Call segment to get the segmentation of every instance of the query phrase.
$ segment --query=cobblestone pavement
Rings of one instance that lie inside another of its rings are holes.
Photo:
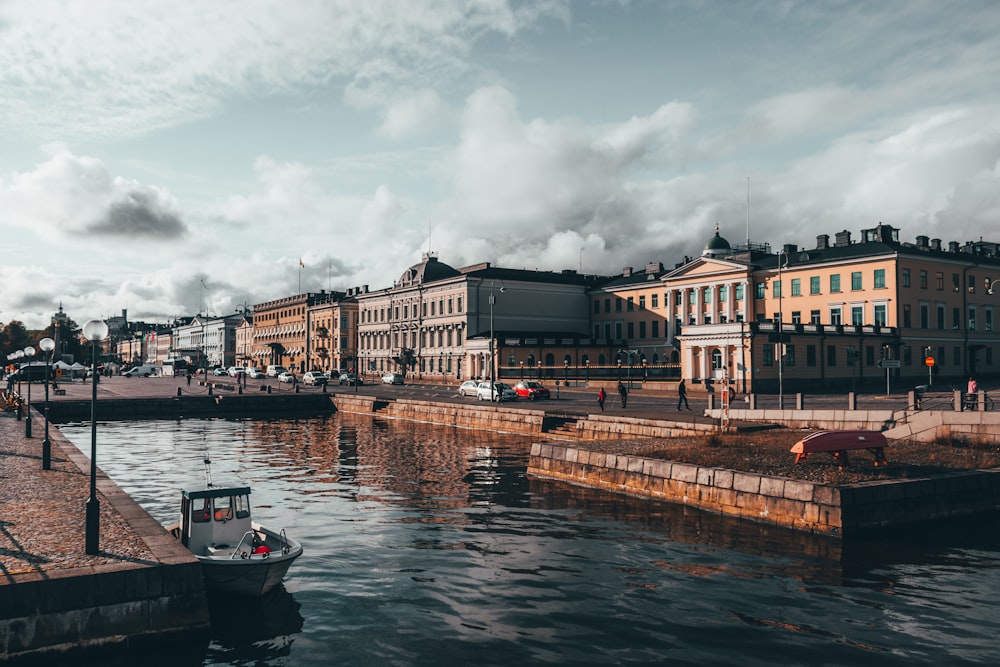
[[[98,470],[98,498],[100,502],[100,554],[93,556],[85,554],[85,508],[89,495],[89,459],[54,428],[49,428],[52,447],[51,471],[42,470],[42,444],[44,436],[44,420],[40,414],[33,414],[33,439],[25,438],[25,422],[16,420],[14,412],[0,412],[0,585],[11,584],[19,574],[46,577],[86,574],[100,569],[130,567],[156,562],[155,558],[143,539],[104,494],[122,492]]]

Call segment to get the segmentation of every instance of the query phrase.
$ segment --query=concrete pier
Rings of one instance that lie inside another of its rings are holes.
[[[98,470],[97,488],[100,505],[100,553],[90,556],[85,553],[85,508],[89,495],[89,459],[51,427],[52,469],[42,470],[43,415],[34,412],[34,438],[26,438],[24,426],[11,412],[0,412],[0,664],[38,664],[47,660],[60,665],[78,655],[120,650],[125,646],[207,638],[209,616],[200,567],[195,558],[113,482]]]

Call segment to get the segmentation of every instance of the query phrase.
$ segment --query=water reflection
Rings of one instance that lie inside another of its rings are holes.
[[[526,477],[528,438],[345,415],[311,419],[117,423],[100,424],[99,456],[104,470],[164,524],[176,518],[179,486],[200,471],[202,454],[208,449],[217,475],[235,474],[252,484],[255,515],[264,524],[284,527],[304,544],[305,554],[292,566],[279,599],[262,607],[212,605],[213,635],[200,660],[212,665],[443,664],[653,664],[667,662],[747,665],[814,662],[818,655],[829,664],[928,664],[998,655],[992,639],[999,618],[988,592],[1000,588],[1000,558],[994,522],[992,538],[916,546],[887,540],[858,545],[744,522],[683,507],[630,498]],[[89,423],[63,427],[85,450],[89,443]]]

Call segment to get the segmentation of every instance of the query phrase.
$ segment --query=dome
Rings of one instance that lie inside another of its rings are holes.
[[[421,263],[414,265],[405,271],[396,283],[396,287],[402,287],[431,282],[460,275],[459,271],[444,263],[438,261],[436,254],[426,252]]]
[[[730,244],[727,240],[720,236],[718,225],[716,225],[715,235],[706,242],[702,256],[714,257],[730,255],[732,251]]]

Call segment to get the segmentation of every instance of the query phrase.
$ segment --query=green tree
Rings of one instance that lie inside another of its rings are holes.
[[[6,355],[23,349],[29,345],[33,344],[32,338],[22,322],[18,320],[13,320],[0,328],[0,353]]]

